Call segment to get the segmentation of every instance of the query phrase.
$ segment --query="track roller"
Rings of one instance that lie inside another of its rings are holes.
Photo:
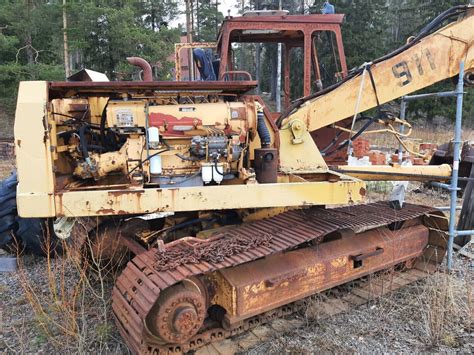
[[[184,284],[178,284],[167,289],[162,293],[150,312],[146,320],[146,324],[149,332],[154,336],[159,338],[160,342],[173,344],[182,343],[190,339],[198,332],[202,325],[206,316],[206,299],[198,290],[188,287]]]

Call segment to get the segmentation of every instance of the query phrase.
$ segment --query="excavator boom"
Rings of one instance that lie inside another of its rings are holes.
[[[283,128],[291,121],[297,119],[306,123],[308,131],[314,131],[375,107],[379,104],[385,103],[429,86],[443,80],[456,76],[459,72],[459,65],[461,61],[465,62],[466,75],[470,77],[474,68],[474,6],[458,6],[447,11],[432,22],[433,26],[444,19],[460,14],[458,20],[426,36],[422,33],[410,41],[400,49],[372,63],[366,63],[357,70],[355,74],[349,76],[336,87],[300,101],[280,121]],[[373,77],[373,84],[369,76]]]

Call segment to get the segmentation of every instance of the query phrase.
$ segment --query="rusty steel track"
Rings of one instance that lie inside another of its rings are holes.
[[[112,306],[118,328],[133,352],[138,353],[157,353],[184,352],[196,349],[217,340],[238,334],[256,325],[293,312],[302,302],[296,302],[250,318],[244,321],[238,328],[226,330],[215,324],[205,322],[199,333],[183,344],[164,344],[149,331],[145,321],[147,316],[164,290],[186,279],[218,270],[233,267],[283,251],[289,250],[307,242],[320,242],[325,235],[348,227],[356,233],[420,217],[435,211],[430,207],[406,204],[403,209],[398,211],[391,209],[386,201],[372,204],[331,209],[313,208],[291,211],[266,219],[239,225],[215,234],[205,241],[194,238],[185,238],[165,245],[159,249],[152,249],[137,256],[130,262],[118,278],[113,291],[113,302]]]
[[[264,317],[263,322],[252,320],[253,325],[244,330],[242,336],[213,341],[198,349],[195,353],[196,355],[211,354],[231,354],[245,352],[259,343],[265,341],[278,334],[295,330],[307,322],[300,316],[314,318],[320,321],[349,311],[353,308],[370,302],[424,278],[436,271],[436,266],[432,264],[417,263],[412,269],[395,270],[391,269],[382,271],[374,275],[353,281],[321,293],[321,297],[309,298],[285,306],[292,309],[296,317],[288,316],[282,310],[275,320],[271,315]]]

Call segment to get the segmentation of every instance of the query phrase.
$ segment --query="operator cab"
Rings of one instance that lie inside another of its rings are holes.
[[[282,90],[283,94],[282,111],[285,111],[293,100],[316,92],[334,83],[347,75],[347,68],[340,27],[345,15],[335,14],[288,15],[288,11],[272,11],[265,10],[246,12],[240,17],[226,17],[220,29],[216,43],[180,43],[175,45],[176,63],[176,80],[233,81],[250,81],[255,79],[259,84],[254,93],[275,92],[275,79],[277,75],[277,44],[282,43]],[[263,51],[269,51],[272,55],[265,58],[275,58],[263,64]],[[272,98],[267,95],[262,95],[268,107],[273,107]],[[255,53],[255,57],[249,60],[248,53]]]

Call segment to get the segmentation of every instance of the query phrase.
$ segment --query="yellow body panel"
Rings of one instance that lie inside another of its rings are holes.
[[[19,181],[17,188],[17,198],[18,214],[22,217],[55,216],[54,195],[54,177],[52,170],[51,138],[49,128],[49,121],[46,109],[48,103],[47,90],[47,82],[36,81],[20,82],[16,113],[17,120],[14,128],[16,159],[16,164]]]
[[[335,182],[313,182],[268,184],[231,185],[156,189],[150,188],[134,190],[118,190],[70,191],[56,194],[55,200],[57,216],[71,216],[121,215],[142,213],[194,211],[253,208],[294,206],[327,205],[354,203],[361,202],[365,193],[365,182],[354,179]]]
[[[302,143],[298,144],[292,144],[293,135],[290,129],[283,130],[280,130],[280,140],[281,144],[280,149],[280,168],[283,172],[314,171],[327,171],[327,166],[317,147],[309,133],[306,129],[303,130],[302,135]]]
[[[337,181],[329,182],[319,177],[317,182],[310,182],[303,179],[291,179],[287,182],[272,184],[244,183],[215,186],[206,186],[166,188],[130,184],[119,190],[113,186],[99,182],[96,188],[84,187],[60,187],[52,163],[64,165],[68,162],[62,155],[71,149],[56,140],[53,147],[49,137],[56,132],[57,115],[48,115],[48,82],[24,82],[20,87],[15,127],[19,178],[18,197],[19,212],[22,217],[84,216],[141,214],[162,211],[178,212],[185,211],[213,210],[343,204],[360,202],[365,192],[365,184],[357,179],[335,174]],[[288,144],[291,132],[282,132],[282,162],[288,167],[287,171],[294,173],[302,170],[306,174],[327,174],[328,168],[308,133],[304,128],[302,132],[303,140],[301,144]],[[101,171],[113,171],[125,168],[118,152],[101,154],[90,153],[90,157],[93,161],[100,162],[97,174],[101,177]],[[99,114],[105,103],[103,97],[88,101],[93,122],[99,123]],[[132,155],[129,144],[138,140],[130,136],[124,149],[128,158],[138,160],[143,153],[142,144],[136,145]],[[54,101],[55,110],[63,106],[66,113],[69,104],[86,104],[83,99],[76,101]],[[143,106],[131,104],[132,109],[137,109],[135,117],[144,117]],[[239,104],[219,104],[229,113],[229,107],[244,108]],[[252,116],[254,103],[246,107],[248,116]],[[245,124],[255,125],[255,117]],[[163,153],[168,154],[175,159],[174,151]],[[67,169],[62,169],[61,174],[67,176]],[[232,126],[235,122],[229,117],[229,122]],[[258,136],[254,136],[254,141],[259,142]],[[109,163],[109,155],[113,158]],[[177,160],[177,164],[185,164]],[[113,104],[109,110],[114,110]]]
[[[406,180],[417,181],[442,181],[449,180],[451,177],[452,170],[449,164],[444,164],[437,166],[428,165],[426,166],[388,166],[384,165],[364,166],[339,166],[338,171],[350,176],[367,181],[402,181]]]

